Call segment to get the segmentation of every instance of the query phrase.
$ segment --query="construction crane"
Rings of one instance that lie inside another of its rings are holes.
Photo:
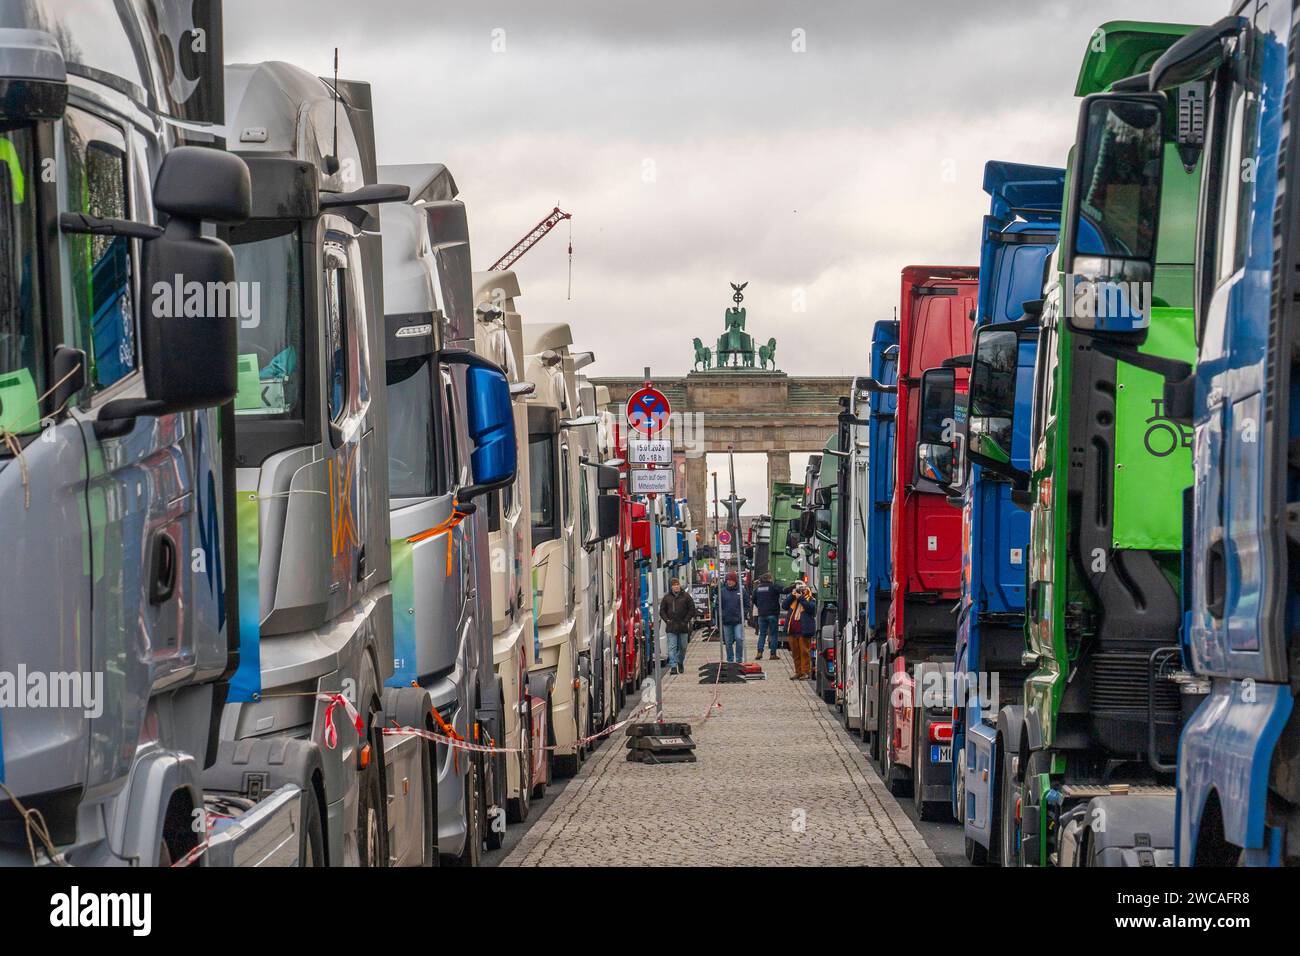
[[[572,219],[572,215],[562,210],[557,206],[489,268],[489,271],[505,270],[511,267],[531,248],[554,228],[560,221]],[[571,226],[568,246],[569,266],[569,294],[571,298],[572,258],[573,252]]]

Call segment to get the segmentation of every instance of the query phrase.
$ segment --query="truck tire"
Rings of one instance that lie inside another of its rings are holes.
[[[356,839],[360,867],[368,868],[381,868],[387,865],[388,854],[386,844],[387,831],[383,813],[385,805],[382,777],[378,759],[373,757],[359,775],[359,784]]]
[[[1008,868],[1021,866],[1015,815],[1016,783],[1012,770],[1012,758],[1006,747],[1002,750],[998,783],[999,803],[999,838],[997,843],[1000,865]]]
[[[975,866],[986,866],[988,863],[988,850],[983,846],[969,837],[964,837],[964,854],[969,863]]]
[[[321,867],[325,866],[323,824],[320,806],[315,790],[309,787],[303,794],[302,814],[300,830],[299,867]]]
[[[519,795],[507,799],[507,819],[509,823],[516,824],[526,821],[529,813],[534,784],[531,776],[533,759],[532,744],[533,733],[531,707],[529,707],[525,720],[521,720],[522,734],[521,748],[518,758],[520,762],[519,771]]]
[[[465,782],[464,809],[466,816],[466,839],[461,853],[448,861],[451,865],[461,867],[475,867],[480,866],[483,846],[483,811],[480,800],[482,789],[480,780],[481,776],[477,760],[469,752],[469,767]]]
[[[482,762],[485,769],[482,803],[484,810],[484,842],[487,850],[497,850],[503,845],[507,812],[504,799],[499,803],[492,802],[498,791],[504,793],[506,776],[501,754],[482,754]],[[493,807],[496,811],[495,815],[488,813]]]

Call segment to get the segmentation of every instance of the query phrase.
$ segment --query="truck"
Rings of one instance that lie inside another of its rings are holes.
[[[862,599],[865,604],[863,631],[847,651],[853,659],[845,664],[856,672],[862,718],[860,732],[872,759],[880,763],[886,698],[887,673],[882,669],[888,637],[889,608],[892,601],[892,545],[891,526],[895,463],[899,323],[895,320],[878,320],[873,327],[870,358],[870,375],[855,379],[855,391],[867,393],[866,466],[865,488],[859,501],[848,505],[864,526],[865,552],[861,559],[865,568]],[[842,573],[856,574],[856,562]],[[860,454],[861,448],[855,443],[854,454]]]
[[[773,576],[774,583],[783,590],[792,586],[800,578],[801,568],[796,550],[799,544],[799,525],[803,495],[803,485],[790,482],[773,482],[769,509],[771,514],[769,563],[768,570]],[[785,643],[786,624],[785,613],[781,612],[778,625],[781,639]]]
[[[571,777],[585,760],[592,731],[592,641],[591,548],[617,534],[617,498],[605,493],[618,487],[617,467],[581,457],[592,439],[581,437],[582,432],[594,433],[600,419],[593,410],[585,415],[579,394],[572,334],[566,323],[524,324],[525,374],[535,390],[524,398],[528,413],[533,584],[538,634],[529,676],[530,693],[548,701],[548,741],[555,775]]]
[[[910,795],[923,816],[936,814],[951,804],[951,710],[924,691],[951,671],[955,637],[954,607],[959,596],[962,556],[960,515],[949,505],[942,481],[928,467],[927,452],[947,447],[943,439],[955,412],[955,389],[949,389],[949,414],[922,418],[923,372],[970,352],[971,320],[977,295],[977,267],[906,266],[901,273],[895,464],[896,470],[891,507],[892,595],[887,624],[888,635],[882,658],[880,688],[888,697],[882,704],[884,744],[881,748],[882,773],[892,794]]]
[[[1144,82],[1110,94],[1115,108],[1159,109],[1161,99],[1181,104],[1190,85],[1204,84],[1206,128],[1194,264],[1197,280],[1191,291],[1198,348],[1194,367],[1161,362],[1164,410],[1176,423],[1192,422],[1194,481],[1183,497],[1182,656],[1207,693],[1182,728],[1177,760],[1174,859],[1181,866],[1294,866],[1300,789],[1296,769],[1298,730],[1294,652],[1290,624],[1296,614],[1296,459],[1293,452],[1297,387],[1294,308],[1297,249],[1294,137],[1286,134],[1286,116],[1293,110],[1296,43],[1289,4],[1235,3],[1229,16],[1177,39],[1150,66]],[[1106,323],[1077,323],[1096,349],[1150,352],[1158,331],[1156,315],[1117,314]],[[1141,248],[1099,270],[1103,279],[1128,258],[1134,271],[1163,269],[1164,250],[1158,245],[1155,258]],[[1166,162],[1154,184],[1164,196],[1183,186],[1182,170]]]
[[[813,652],[815,686],[818,693],[828,705],[839,707],[842,686],[837,645],[840,632],[839,613],[841,598],[839,583],[840,528],[842,523],[839,473],[840,437],[838,431],[826,441],[819,460],[812,500],[813,532],[817,545],[813,579],[818,599],[818,627]]]
[[[508,822],[515,823],[526,821],[532,801],[543,797],[550,783],[546,744],[548,734],[546,699],[530,693],[528,671],[537,649],[532,579],[531,482],[527,452],[528,420],[524,397],[534,388],[524,377],[522,318],[517,301],[521,294],[518,279],[513,270],[474,272],[475,350],[507,371],[514,407],[518,467],[515,482],[489,497],[488,535],[491,558],[494,669],[501,684],[506,707],[504,737],[518,753],[506,758],[506,791]]]
[[[0,729],[0,863],[103,865],[320,865],[321,814],[309,776],[269,781],[253,801],[209,789],[202,774],[217,758],[217,731],[245,636],[230,609],[237,597],[234,397],[237,391],[236,339],[240,323],[256,319],[252,301],[195,299],[188,313],[176,304],[186,286],[234,289],[235,259],[227,243],[203,233],[248,219],[252,203],[248,168],[224,149],[224,81],[219,4],[205,5],[194,20],[188,3],[129,2],[105,19],[32,0],[0,3],[0,179],[4,257],[0,368],[0,536],[24,558],[4,563],[3,586],[12,603],[0,623],[0,670],[44,677],[50,686],[67,688],[54,707],[6,707]],[[314,745],[295,741],[285,751],[303,766],[321,763]],[[45,820],[42,840],[25,826],[18,803]],[[199,34],[205,48],[181,64]]]
[[[1001,707],[1020,701],[1025,670],[1020,660],[1024,644],[1025,571],[1029,537],[1029,515],[1012,497],[1012,485],[1006,477],[969,462],[959,445],[953,485],[961,489],[963,559],[953,683],[953,818],[962,822],[965,856],[979,866],[998,853],[999,823],[995,784],[1000,748],[997,720]],[[1029,433],[1036,345],[1036,318],[1025,320],[1023,303],[1040,298],[1050,255],[1058,240],[1065,170],[990,160],[984,167],[983,188],[990,198],[990,210],[981,223],[980,274],[975,327],[1004,329],[1017,336],[1015,432],[1009,449],[1011,466],[1027,472],[1029,465]],[[926,377],[953,376],[951,369],[928,370]]]
[[[1168,865],[1174,859],[1174,773],[1179,730],[1204,691],[1183,665],[1179,642],[1182,620],[1183,492],[1192,483],[1191,434],[1167,416],[1160,370],[1172,362],[1189,371],[1195,348],[1192,307],[1196,206],[1200,175],[1204,86],[1187,83],[1173,95],[1134,103],[1114,100],[1108,92],[1146,86],[1145,72],[1193,26],[1126,22],[1104,24],[1105,52],[1089,45],[1075,91],[1084,101],[1067,175],[1061,244],[1053,255],[1043,299],[1025,306],[1038,323],[1028,473],[1008,463],[1018,405],[1018,335],[990,325],[979,330],[975,344],[968,448],[971,461],[1012,479],[1014,497],[1031,508],[1022,701],[1001,708],[996,721],[1002,756],[997,774],[1000,863],[1010,866]],[[1086,329],[1108,327],[1139,311],[1150,326],[1141,349],[1119,350],[1096,341]],[[1112,262],[1133,264],[1125,274],[1111,274]]]
[[[520,732],[527,705],[520,668],[523,640],[517,629],[507,637],[505,668],[498,668],[497,609],[493,531],[503,495],[515,487],[519,469],[483,485],[475,482],[474,458],[484,447],[473,432],[471,375],[507,367],[510,354],[484,355],[480,352],[466,209],[450,171],[440,163],[380,167],[380,177],[408,189],[408,199],[385,208],[382,225],[384,264],[384,320],[393,609],[394,668],[386,683],[386,703],[398,723],[481,744],[520,749],[517,753],[466,752],[433,740],[427,749],[436,766],[437,852],[448,863],[477,866],[483,849],[499,847],[512,807],[519,811],[518,783],[529,755],[528,741]],[[516,463],[515,413],[507,403],[493,411],[509,417],[498,440]],[[504,593],[498,601],[503,622],[515,611]],[[511,501],[506,521],[519,521],[518,508]],[[511,804],[509,780],[517,782]]]

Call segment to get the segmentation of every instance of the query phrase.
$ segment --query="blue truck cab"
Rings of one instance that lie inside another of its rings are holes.
[[[949,499],[963,508],[964,554],[955,659],[955,718],[953,726],[953,815],[963,824],[965,853],[972,862],[985,863],[996,838],[999,812],[996,785],[998,753],[1008,729],[997,726],[1002,705],[1019,704],[1025,670],[1021,662],[1025,605],[1026,558],[1030,534],[1030,514],[1012,500],[1012,484],[972,462],[959,499]],[[1065,174],[1063,169],[990,161],[985,166],[983,189],[991,196],[990,213],[983,219],[976,327],[1019,322],[1017,410],[1011,453],[1014,467],[1024,470],[1030,468],[1030,425],[1036,345],[1036,322],[1025,318],[1024,302],[1040,298],[1049,259],[1058,240]]]
[[[1205,81],[1207,129],[1197,242],[1195,300],[1197,363],[1194,375],[1166,369],[1166,405],[1172,418],[1192,419],[1195,483],[1184,500],[1191,529],[1185,548],[1183,655],[1197,677],[1209,682],[1209,692],[1183,727],[1177,767],[1176,856],[1179,865],[1284,865],[1300,858],[1300,722],[1294,707],[1297,674],[1291,630],[1300,614],[1297,519],[1300,515],[1300,382],[1297,375],[1300,277],[1300,191],[1294,185],[1300,148],[1287,126],[1300,92],[1289,79],[1295,67],[1291,4],[1237,3],[1233,14],[1177,42],[1151,67],[1148,88],[1171,95],[1179,85]]]
[[[899,344],[899,324],[897,320],[876,321],[873,331],[871,350],[871,377],[857,382],[871,394],[869,399],[867,508],[866,619],[866,639],[855,644],[853,665],[859,671],[857,685],[863,695],[861,734],[868,741],[873,758],[879,759],[881,717],[883,713],[885,685],[880,673],[881,650],[886,640],[892,577],[891,516],[895,469],[895,421]]]

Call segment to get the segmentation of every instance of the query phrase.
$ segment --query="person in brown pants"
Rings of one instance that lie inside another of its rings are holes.
[[[816,597],[806,584],[800,582],[795,585],[790,593],[782,599],[782,608],[788,611],[788,636],[795,673],[790,679],[794,680],[811,679],[810,666],[810,642],[816,630]]]

